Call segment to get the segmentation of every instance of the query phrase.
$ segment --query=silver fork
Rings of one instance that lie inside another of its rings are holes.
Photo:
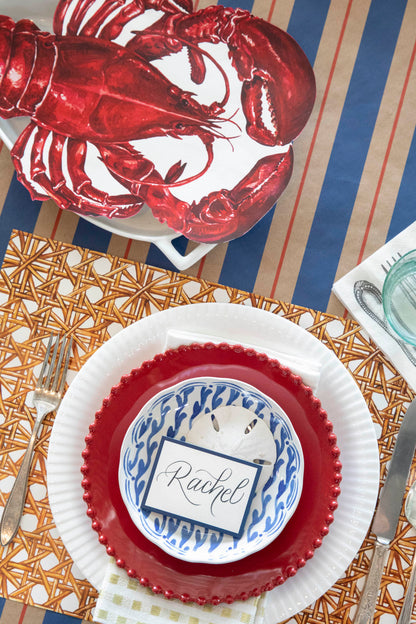
[[[416,307],[416,280],[415,276],[406,276],[402,281],[400,285],[401,290],[412,306]],[[386,267],[382,262],[381,266],[387,276],[387,274],[394,264],[396,262],[403,256],[399,251],[396,258],[393,254],[392,260],[386,260]]]
[[[54,333],[49,339],[45,356],[33,397],[33,403],[36,409],[36,418],[29,443],[12,489],[3,512],[0,525],[0,545],[5,546],[12,541],[16,534],[19,526],[24,506],[33,453],[39,429],[45,416],[56,409],[59,405],[62,397],[67,373],[72,343],[72,338],[65,337],[59,350],[59,333],[53,347]],[[57,361],[58,351],[59,356]]]

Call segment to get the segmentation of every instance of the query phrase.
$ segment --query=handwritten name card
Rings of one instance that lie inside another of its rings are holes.
[[[147,485],[142,504],[143,509],[159,512],[231,534],[237,537],[241,536],[259,476],[261,466],[163,436]]]

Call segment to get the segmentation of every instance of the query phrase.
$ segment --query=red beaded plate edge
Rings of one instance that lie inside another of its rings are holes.
[[[109,555],[114,557],[118,566],[125,569],[130,577],[137,578],[141,584],[166,597],[204,604],[229,603],[258,595],[281,584],[307,563],[328,533],[340,492],[341,470],[340,452],[332,425],[318,398],[314,397],[311,389],[303,384],[301,378],[276,361],[245,347],[207,343],[182,346],[157,355],[121,378],[120,383],[114,386],[98,411],[85,439],[86,447],[83,452],[84,463],[81,468],[85,502],[92,526]],[[129,425],[149,398],[164,388],[184,379],[208,375],[239,379],[256,387],[279,403],[292,421],[303,447],[305,463],[305,482],[299,506],[284,531],[266,548],[240,561],[222,565],[188,563],[168,555],[144,537],[132,522],[121,498],[117,478],[118,456],[122,440]],[[318,475],[313,458],[319,449],[324,466]],[[318,489],[322,495],[318,507],[315,498]],[[121,418],[116,420],[113,413],[121,413]],[[107,450],[107,458],[102,454]]]

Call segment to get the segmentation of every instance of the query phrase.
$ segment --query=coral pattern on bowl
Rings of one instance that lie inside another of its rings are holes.
[[[187,380],[161,391],[143,407],[128,429],[121,447],[119,470],[119,486],[124,503],[135,525],[150,540],[172,556],[188,561],[219,564],[235,561],[249,555],[266,546],[280,533],[295,511],[301,495],[303,480],[303,455],[299,440],[288,417],[277,403],[252,386],[232,379],[201,377]],[[146,487],[163,436],[203,447],[204,439],[218,439],[217,446],[228,448],[233,457],[269,462],[265,465],[266,475],[252,500],[243,535],[238,539],[229,534],[188,521],[141,508]],[[269,435],[275,447],[268,452],[269,458],[263,456],[262,446],[268,443]],[[224,432],[228,432],[228,445],[219,426],[224,421]],[[236,410],[235,417],[226,418],[231,407]],[[216,424],[218,431],[212,426],[212,418],[218,413]],[[118,406],[113,406],[115,418]]]
[[[98,410],[85,438],[86,446],[83,452],[82,482],[88,517],[108,555],[114,557],[118,566],[126,569],[127,574],[152,590],[167,597],[204,604],[230,603],[269,591],[292,576],[312,558],[330,529],[340,492],[341,470],[340,452],[332,425],[320,402],[298,376],[275,360],[244,347],[210,343],[188,345],[166,351],[122,377]],[[277,402],[289,417],[302,446],[306,479],[297,509],[281,533],[265,548],[238,561],[217,565],[187,562],[167,554],[144,536],[133,523],[122,500],[118,484],[118,468],[121,445],[128,427],[148,400],[163,389],[196,376],[232,378],[250,384]],[[114,405],[118,409],[118,417],[114,418]]]

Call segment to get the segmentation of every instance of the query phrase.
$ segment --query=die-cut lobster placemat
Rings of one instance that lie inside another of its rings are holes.
[[[60,207],[84,215],[123,218],[137,214],[145,203],[157,219],[193,241],[215,243],[231,240],[245,233],[272,208],[291,178],[293,162],[292,143],[308,121],[315,99],[315,80],[310,63],[298,44],[286,32],[244,10],[213,5],[195,12],[191,0],[173,0],[117,3],[97,1],[59,0],[53,19],[53,33],[43,32],[29,19],[16,22],[6,16],[0,19],[5,57],[0,104],[0,116],[7,118],[24,115],[29,122],[10,152],[19,178],[37,200],[53,198]]]

